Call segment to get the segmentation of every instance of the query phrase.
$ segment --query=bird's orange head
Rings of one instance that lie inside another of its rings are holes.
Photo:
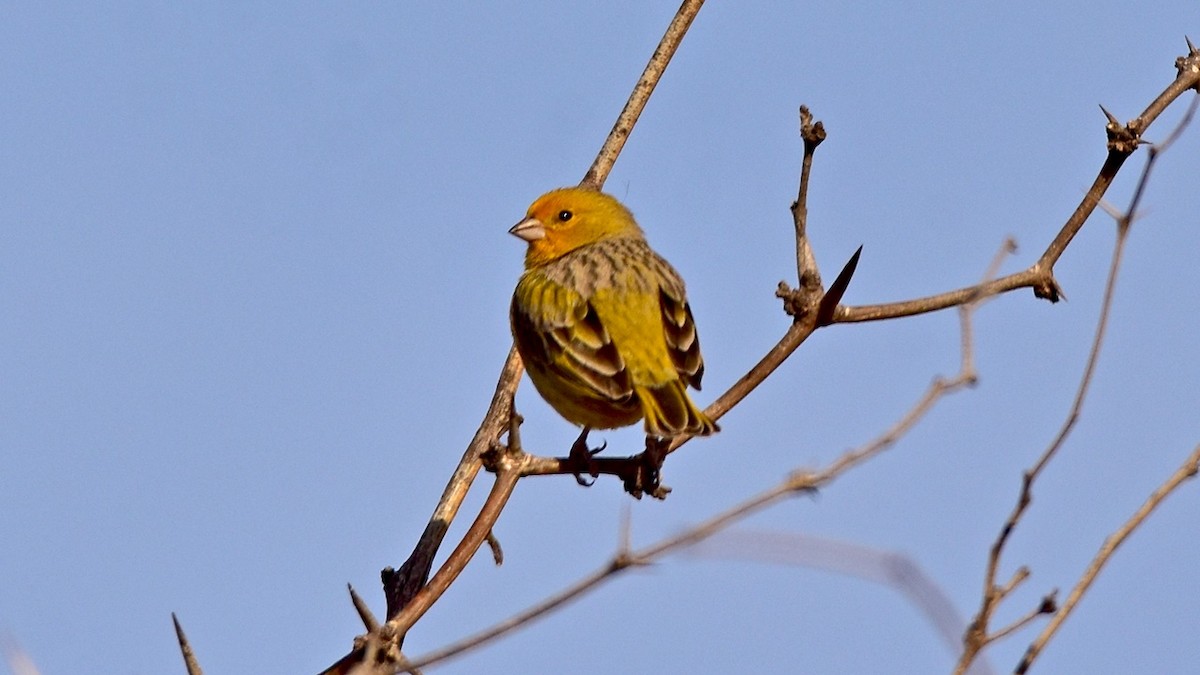
[[[582,188],[563,188],[544,194],[529,207],[525,218],[510,229],[510,233],[528,242],[525,266],[530,268],[545,264],[583,246],[608,239],[624,237],[642,238],[643,234],[629,210],[610,195]]]

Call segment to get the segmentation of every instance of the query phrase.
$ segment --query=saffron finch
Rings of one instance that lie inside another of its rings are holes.
[[[608,429],[632,425],[642,418],[648,435],[667,438],[682,434],[709,435],[719,427],[696,407],[685,389],[689,385],[699,390],[704,367],[692,314],[686,299],[684,283],[676,271],[650,247],[630,211],[610,195],[581,188],[562,188],[543,195],[529,207],[526,217],[509,230],[528,243],[524,271],[514,291],[510,315],[515,343],[537,392],[565,419],[584,428],[579,444],[590,428]]]

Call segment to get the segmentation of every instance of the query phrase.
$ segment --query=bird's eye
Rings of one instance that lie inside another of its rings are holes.
[[[561,210],[558,215],[558,219],[563,222],[569,221],[572,218],[573,214],[570,210]]]

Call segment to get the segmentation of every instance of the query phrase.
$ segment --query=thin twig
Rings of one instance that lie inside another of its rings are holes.
[[[390,619],[381,630],[391,632],[398,636],[404,634],[440,597],[461,572],[486,539],[521,476],[519,465],[513,464],[498,471],[491,491],[483,507],[463,538],[438,571],[398,614]]]
[[[909,301],[871,305],[839,307],[833,320],[840,323],[882,320],[931,312],[958,305],[967,300],[973,293],[998,294],[1021,288],[1033,288],[1037,297],[1057,301],[1062,294],[1053,272],[1053,267],[1102,199],[1124,162],[1140,144],[1141,135],[1167,106],[1188,90],[1200,88],[1200,54],[1189,46],[1189,55],[1176,60],[1177,77],[1139,116],[1125,125],[1120,125],[1110,114],[1106,131],[1108,135],[1108,155],[1091,187],[1075,210],[1036,262],[1026,270],[1000,278],[981,286],[969,287]]]
[[[1056,600],[1056,591],[1043,598],[1041,605],[1027,612],[1026,615],[1013,622],[1008,626],[997,631],[991,636],[992,641],[1000,640],[1026,627],[1039,617],[1043,615],[1052,613],[1057,609]]]
[[[981,608],[966,635],[964,649],[954,673],[963,673],[981,649],[998,637],[988,633],[990,620],[995,610],[1016,584],[1003,587],[995,585],[1003,550],[1011,535],[1032,501],[1032,487],[1037,477],[1062,446],[1078,419],[1091,384],[1108,324],[1108,320],[1128,229],[1119,226],[1095,333],[1072,405],[1060,430],[1032,468],[1024,472],[1017,502],[989,551]]]
[[[472,483],[481,466],[480,456],[491,448],[496,440],[506,430],[512,407],[513,394],[523,371],[519,355],[512,348],[502,370],[493,397],[486,414],[450,479],[424,531],[412,553],[398,571],[387,567],[382,573],[387,603],[387,618],[392,618],[405,606],[424,584],[429,574],[433,560]]]
[[[816,490],[827,485],[854,466],[886,450],[929,411],[938,399],[975,381],[976,377],[969,352],[974,347],[970,338],[970,321],[973,311],[988,298],[978,297],[961,308],[962,329],[966,335],[962,341],[961,372],[949,380],[938,378],[912,409],[885,433],[860,448],[848,451],[824,469],[817,471],[795,470],[782,482],[756,495],[736,506],[676,535],[638,550],[630,551],[627,543],[628,527],[624,524],[618,551],[608,563],[568,587],[531,607],[483,631],[440,649],[413,659],[397,672],[405,672],[404,668],[420,667],[449,658],[489,642],[579,597],[632,566],[646,565],[675,550],[698,543],[735,522],[774,503],[787,496]],[[1007,240],[989,270],[989,275],[1012,246]],[[534,465],[546,459],[524,456]]]
[[[644,565],[672,550],[699,541],[733,522],[759,510],[796,491],[790,478],[780,484],[685,532],[643,549],[629,552],[620,552],[603,566],[566,588],[523,611],[485,630],[446,647],[412,659],[410,667],[425,666],[454,656],[487,643],[577,598],[630,567]]]
[[[818,310],[824,295],[820,282],[820,274],[806,233],[807,195],[810,180],[812,157],[826,132],[820,122],[814,122],[807,107],[801,107],[801,134],[804,141],[804,156],[797,198],[791,207],[797,240],[798,288],[794,291],[781,282],[777,295],[785,300],[785,308],[795,319],[780,340],[744,375],[703,411],[711,420],[718,420],[756,388],[788,358],[818,327]],[[593,475],[617,475],[625,481],[627,490],[637,495],[644,486],[637,484],[635,471],[641,456],[628,457],[592,457],[587,472]],[[526,463],[526,475],[554,475],[578,472],[579,466],[567,458],[535,457]],[[673,438],[666,448],[667,453],[673,452],[690,440],[693,436],[681,435]]]
[[[493,400],[475,436],[465,452],[414,551],[398,572],[390,568],[383,570],[383,579],[388,602],[388,620],[398,615],[411,601],[428,579],[433,559],[480,467],[479,457],[491,448],[508,424],[513,397],[524,368],[514,347],[510,352],[497,385]],[[613,129],[583,182],[599,189],[603,184],[649,97],[699,9],[703,1],[687,0],[672,21]],[[398,644],[403,643],[403,633],[397,636]]]
[[[1007,543],[1032,501],[1032,489],[1035,481],[1064,444],[1079,418],[1093,377],[1106,331],[1127,236],[1144,194],[1150,174],[1158,158],[1179,136],[1191,120],[1200,97],[1194,97],[1184,116],[1161,145],[1152,146],[1126,211],[1116,218],[1117,233],[1096,328],[1086,364],[1070,409],[1057,434],[1032,467],[1024,472],[1017,502],[989,550],[980,609],[964,639],[964,649],[954,673],[964,673],[979,651],[989,644],[1012,633],[1013,627],[989,634],[989,625],[994,612],[1020,581],[999,587],[996,580],[1002,555]],[[1110,114],[1109,137],[1122,135],[1112,130],[1115,122]],[[1033,615],[1048,613],[1045,601]],[[1023,580],[1028,571],[1018,576]],[[1194,55],[1200,63],[1200,55]]]
[[[1025,673],[1076,606],[1122,543],[1141,525],[1163,500],[1185,481],[1196,476],[1200,469],[1200,445],[1197,445],[1182,465],[1161,485],[1149,497],[1123,525],[1106,539],[1082,576],[1060,608],[1029,647],[1014,671],[1018,675]]]
[[[703,4],[703,0],[684,0],[654,52],[596,158],[579,185],[596,190],[601,189],[651,95],[691,24]]]

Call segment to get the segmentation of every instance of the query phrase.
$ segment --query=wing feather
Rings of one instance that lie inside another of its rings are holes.
[[[518,284],[511,309],[512,326],[519,350],[532,367],[541,368],[578,388],[583,395],[619,404],[630,401],[634,393],[626,365],[591,303],[578,293],[543,276],[525,275]]]
[[[672,362],[683,380],[695,389],[700,390],[704,367],[698,338],[692,313],[682,291],[682,287],[675,289],[665,285],[661,288],[660,299],[665,337]]]

